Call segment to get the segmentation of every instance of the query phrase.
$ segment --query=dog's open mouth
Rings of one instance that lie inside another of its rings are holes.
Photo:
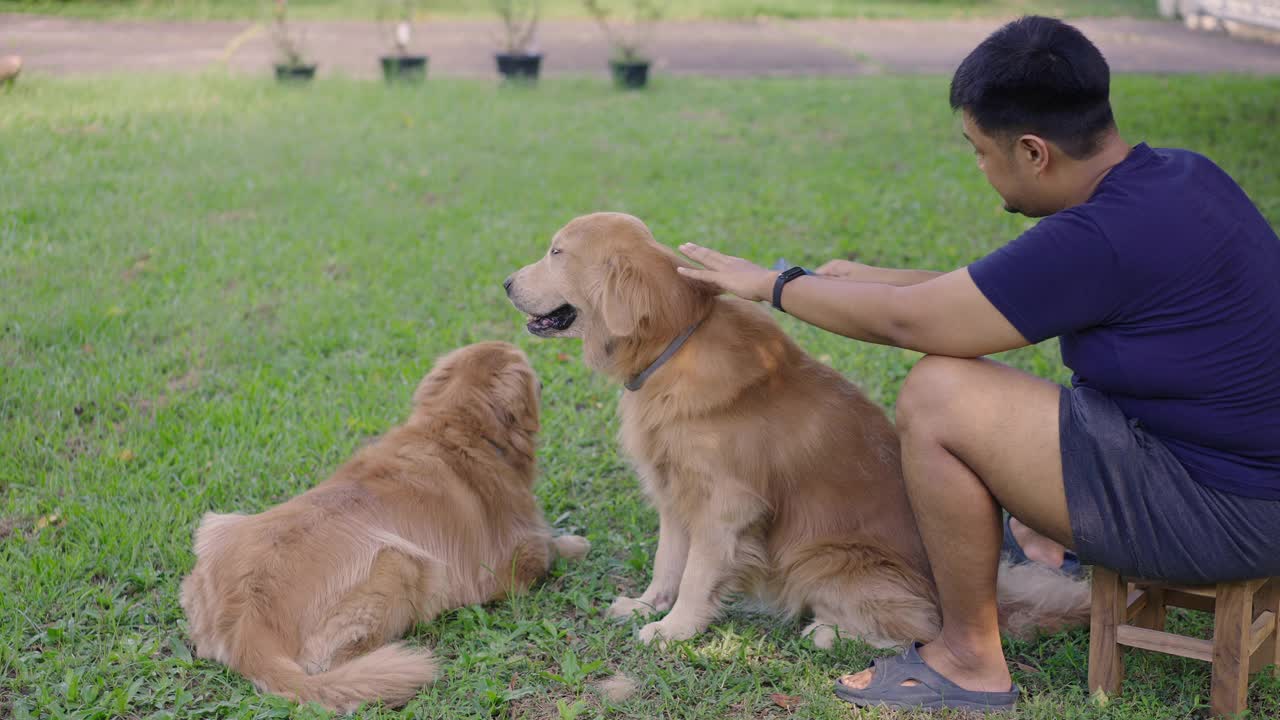
[[[576,321],[577,309],[567,303],[547,314],[539,316],[531,316],[526,326],[531,333],[537,335],[545,335],[566,330]]]

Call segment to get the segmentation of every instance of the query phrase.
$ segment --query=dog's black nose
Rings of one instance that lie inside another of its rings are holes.
[[[503,285],[505,291],[508,296],[510,295],[513,282],[513,278],[509,277],[504,280]]]

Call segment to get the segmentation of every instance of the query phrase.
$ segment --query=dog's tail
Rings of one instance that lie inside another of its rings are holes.
[[[1040,633],[1051,633],[1088,624],[1090,615],[1091,589],[1088,580],[1078,579],[1054,569],[1034,562],[1015,564],[1002,560],[999,570],[997,590],[1001,629],[1011,637],[1025,639]]]
[[[438,675],[437,664],[429,651],[409,649],[400,642],[383,646],[323,672],[309,676],[295,660],[282,652],[272,652],[267,649],[257,657],[243,658],[242,673],[261,690],[302,702],[314,702],[340,713],[349,713],[365,702],[381,701],[394,708],[403,705],[413,698],[422,687],[432,682]]]

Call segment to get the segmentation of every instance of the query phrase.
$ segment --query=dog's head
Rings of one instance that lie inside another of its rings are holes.
[[[619,213],[598,213],[575,218],[555,234],[545,257],[511,275],[503,284],[514,306],[530,316],[526,326],[532,334],[543,337],[580,337],[587,342],[590,363],[594,346],[614,347],[620,339],[636,343],[667,342],[705,314],[705,305],[715,294],[710,285],[686,279],[675,270],[683,263],[673,251],[655,241],[648,228],[637,218]]]
[[[508,438],[515,436],[531,438],[539,430],[540,383],[525,354],[515,346],[504,342],[482,342],[457,349],[441,357],[419,385],[414,396],[414,415],[421,417],[466,413],[478,421],[480,431]]]

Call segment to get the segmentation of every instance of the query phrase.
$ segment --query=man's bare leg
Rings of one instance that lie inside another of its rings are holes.
[[[921,656],[933,669],[967,690],[1007,692],[1012,684],[1000,642],[996,597],[996,579],[1002,535],[1000,507],[1004,507],[1034,530],[1068,547],[1072,541],[1062,476],[1058,431],[1059,386],[992,361],[927,356],[910,373],[898,400],[897,417],[908,493],[938,588],[944,626],[938,638],[921,648]],[[860,689],[870,683],[874,670],[840,679],[847,686]]]

